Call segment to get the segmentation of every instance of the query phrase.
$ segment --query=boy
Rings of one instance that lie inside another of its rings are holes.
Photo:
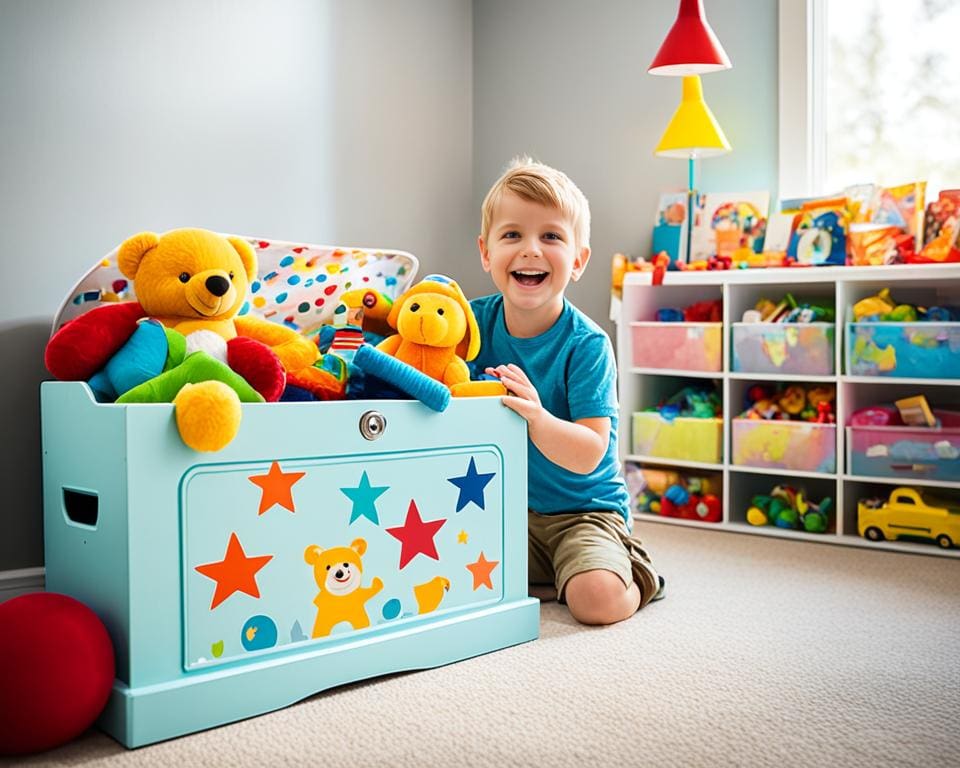
[[[552,584],[575,618],[584,624],[608,624],[621,621],[659,595],[662,582],[637,540],[630,536],[630,501],[618,467],[616,371],[611,343],[605,332],[563,297],[568,281],[580,279],[589,259],[589,205],[582,193],[564,173],[526,158],[516,160],[487,193],[482,209],[482,229],[478,242],[482,263],[500,293],[471,301],[483,341],[474,369],[498,377],[509,392],[502,402],[528,421],[529,582],[533,585]],[[536,596],[553,597],[553,590],[533,589]]]

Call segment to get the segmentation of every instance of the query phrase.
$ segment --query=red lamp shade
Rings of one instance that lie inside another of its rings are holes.
[[[681,0],[677,17],[650,66],[648,72],[654,75],[678,75],[683,76],[708,73],[731,68],[731,63],[722,46],[706,20],[702,0]]]

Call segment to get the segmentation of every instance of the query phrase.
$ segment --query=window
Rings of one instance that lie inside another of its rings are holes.
[[[831,194],[853,183],[874,182],[889,186],[917,180],[927,180],[927,200],[941,189],[960,186],[960,100],[955,73],[960,72],[960,47],[957,43],[960,26],[960,0],[780,0],[780,198],[798,195]]]

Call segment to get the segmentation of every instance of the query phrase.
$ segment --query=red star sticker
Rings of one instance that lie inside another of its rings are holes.
[[[445,524],[446,519],[423,521],[414,500],[410,501],[404,525],[399,527],[387,528],[387,532],[399,540],[402,544],[399,568],[403,569],[417,554],[421,553],[436,560],[439,558],[433,538],[438,530]]]
[[[493,587],[490,575],[500,561],[490,561],[486,560],[482,550],[477,561],[466,565],[466,568],[471,571],[474,580],[473,589],[475,591],[481,586],[485,586],[492,590]]]
[[[295,509],[292,494],[292,486],[304,476],[306,472],[282,472],[278,462],[273,461],[267,474],[250,476],[248,479],[262,489],[261,501],[259,506],[258,515],[261,515],[275,504],[279,504],[291,512],[295,513]]]
[[[211,603],[210,610],[214,609],[238,590],[258,599],[260,595],[256,580],[256,574],[274,555],[247,557],[240,543],[236,533],[232,531],[223,561],[195,566],[195,570],[218,583]]]

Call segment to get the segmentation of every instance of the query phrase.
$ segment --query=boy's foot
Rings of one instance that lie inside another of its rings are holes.
[[[657,593],[651,598],[651,602],[659,600],[665,598],[665,581],[664,577],[658,574],[659,586]]]

